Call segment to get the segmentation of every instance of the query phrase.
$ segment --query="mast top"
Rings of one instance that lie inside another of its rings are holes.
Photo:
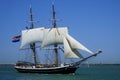
[[[54,0],[52,0],[52,11],[53,19],[53,23],[52,23],[54,28],[56,28],[56,14],[54,6]]]
[[[32,8],[31,4],[30,7],[30,29],[33,29],[34,28],[33,19]]]

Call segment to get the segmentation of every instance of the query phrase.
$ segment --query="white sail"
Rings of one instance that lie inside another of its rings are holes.
[[[72,49],[78,49],[86,51],[92,54],[95,54],[93,52],[88,49],[79,42],[73,38],[68,34],[69,35],[66,35],[67,38],[69,42]]]
[[[54,44],[58,44],[63,43],[63,37],[62,36],[66,37],[67,41],[68,39],[68,43],[69,43],[72,50],[77,50],[78,49],[86,51],[92,54],[95,54],[93,52],[88,49],[79,42],[72,37],[68,34],[68,30],[67,27],[62,27],[64,28],[56,28],[48,29],[44,29],[44,38],[42,44],[41,48],[42,46],[42,48],[46,46],[48,46]]]
[[[45,29],[45,34],[44,32],[45,36],[44,39],[42,43],[42,47],[41,45],[42,48],[46,46],[48,46],[54,44],[58,44],[63,43],[62,35],[66,35],[68,32],[67,27],[63,27],[61,28],[57,28]]]
[[[79,56],[77,55],[72,51],[70,46],[68,42],[65,37],[63,37],[64,47],[64,52],[65,58],[79,58]]]
[[[40,42],[43,41],[43,33],[44,27],[40,27],[42,28],[37,28],[25,30],[22,31],[22,40],[20,48],[23,48],[25,45],[36,42]]]
[[[85,58],[81,55],[83,54],[80,54],[79,50],[78,52],[77,49],[73,49],[72,51],[78,56],[81,58]]]

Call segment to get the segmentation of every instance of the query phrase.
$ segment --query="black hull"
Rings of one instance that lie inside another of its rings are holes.
[[[47,74],[64,74],[75,73],[75,72],[77,69],[77,67],[78,69],[80,64],[88,59],[101,53],[103,51],[97,51],[99,52],[92,55],[82,59],[83,60],[77,61],[79,62],[72,63],[69,65],[64,66],[60,67],[56,67],[46,68],[31,68],[33,67],[29,68],[24,68],[26,67],[22,68],[24,67],[15,66],[15,68],[18,72],[25,73],[34,73]]]
[[[72,67],[68,66],[66,67],[52,68],[44,68],[46,69],[40,68],[32,68],[34,69],[30,68],[31,69],[25,68],[19,68],[15,67],[15,68],[18,72],[25,73],[34,73],[47,74],[66,74],[75,73],[75,72],[78,67]]]

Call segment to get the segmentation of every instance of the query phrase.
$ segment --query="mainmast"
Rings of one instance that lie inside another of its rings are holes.
[[[33,19],[32,8],[30,5],[30,29],[33,29],[34,28]]]
[[[34,62],[35,67],[37,63],[36,55],[36,52],[35,43],[31,43],[30,46],[30,47],[33,52]],[[30,29],[33,29],[34,27],[34,25],[33,22],[34,24],[33,20],[32,7],[30,7]]]
[[[56,14],[54,6],[54,1],[52,4],[52,9],[53,21],[53,27],[56,28]]]
[[[53,27],[54,28],[58,27],[56,25],[56,13],[54,7],[54,2],[52,2],[52,11],[53,21],[52,19],[53,23],[52,21]],[[57,67],[58,65],[58,51],[57,46],[59,45],[55,44],[54,43],[55,50],[54,48],[56,59],[55,63],[56,65]]]

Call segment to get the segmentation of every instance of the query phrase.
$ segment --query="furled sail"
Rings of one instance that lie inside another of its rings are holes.
[[[85,51],[89,53],[94,54],[93,52],[88,49],[79,42],[72,37],[68,34],[66,36],[70,45],[72,49],[79,49]]]
[[[43,35],[44,27],[40,27],[42,28],[37,28],[25,30],[22,31],[22,40],[20,48],[23,48],[25,45],[36,42],[40,42],[43,41]]]
[[[44,32],[45,36],[41,46],[42,48],[46,46],[48,46],[54,44],[58,44],[63,43],[62,35],[66,35],[68,32],[68,31],[67,27],[63,27],[61,28],[57,28],[45,29],[45,34]]]

